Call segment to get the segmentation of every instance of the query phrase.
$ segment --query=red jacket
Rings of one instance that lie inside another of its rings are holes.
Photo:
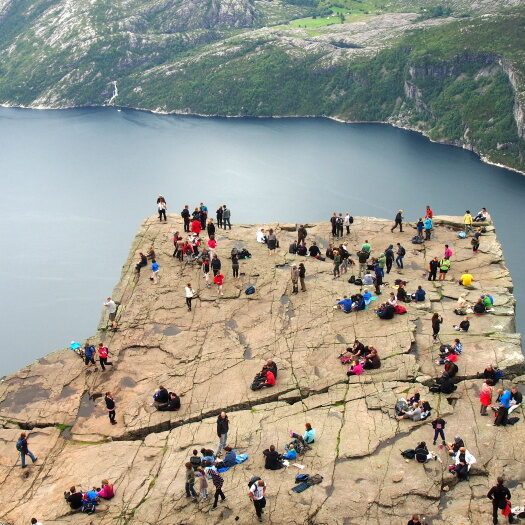
[[[275,376],[272,371],[267,371],[266,374],[266,384],[267,384],[271,386],[275,386],[276,382]]]
[[[220,286],[223,284],[224,278],[225,278],[223,274],[219,274],[214,277],[214,283]]]
[[[200,234],[202,228],[201,225],[200,221],[194,220],[191,224],[191,230],[193,233]]]

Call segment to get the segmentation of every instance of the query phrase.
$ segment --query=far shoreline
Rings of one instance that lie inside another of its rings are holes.
[[[247,119],[268,120],[293,119],[304,120],[330,120],[341,124],[360,125],[381,125],[388,126],[409,132],[418,134],[427,139],[430,143],[462,149],[471,153],[477,157],[482,163],[493,166],[525,176],[525,171],[502,164],[490,161],[486,156],[474,149],[470,149],[464,145],[459,145],[452,142],[432,140],[425,131],[407,126],[386,121],[356,121],[343,119],[337,116],[317,115],[307,115],[261,116],[239,115],[203,114],[178,110],[170,111],[164,111],[159,109],[137,108],[131,106],[119,105],[109,105],[103,104],[99,105],[69,106],[56,107],[42,106],[34,106],[12,105],[1,103],[0,108],[4,109],[50,111],[50,112],[88,109],[111,109],[140,112],[163,116],[172,116],[202,119],[228,120],[233,119],[243,120]]]

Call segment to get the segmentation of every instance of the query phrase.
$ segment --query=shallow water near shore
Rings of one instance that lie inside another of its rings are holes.
[[[525,310],[520,307],[525,297],[525,280],[520,270],[523,255],[522,208],[525,198],[525,176],[483,163],[473,154],[457,148],[435,144],[418,134],[383,125],[367,124],[344,124],[322,119],[210,119],[157,115],[130,110],[94,109],[51,111],[0,109],[0,162],[3,185],[0,201],[0,231],[3,242],[0,275],[3,303],[0,325],[3,335],[0,375],[10,373],[55,349],[94,334],[104,301],[116,284],[132,240],[142,219],[156,212],[156,196],[161,192],[168,201],[168,213],[179,213],[185,203],[192,207],[203,200],[213,213],[219,204],[227,203],[232,211],[232,223],[325,221],[335,210],[361,216],[392,218],[399,207],[404,209],[407,220],[418,219],[427,203],[431,204],[436,214],[462,215],[467,208],[475,212],[485,205],[492,214],[508,267],[512,273],[518,305],[518,330],[525,327]],[[168,237],[174,232],[167,224]]]

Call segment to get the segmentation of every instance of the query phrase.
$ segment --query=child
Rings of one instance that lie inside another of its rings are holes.
[[[214,282],[217,286],[218,291],[218,295],[220,296],[224,295],[223,292],[223,282],[225,277],[224,276],[222,273],[220,273],[214,277]]]
[[[185,467],[186,465],[186,478],[185,485],[186,497],[189,498],[191,497],[196,498],[197,494],[194,488],[195,478],[195,473],[191,462],[186,462]]]
[[[160,269],[160,267],[158,263],[153,258],[151,267],[152,275],[150,278],[150,280],[152,280],[154,284],[157,284],[158,280],[158,273]]]
[[[283,456],[284,459],[293,460],[295,460],[297,457],[297,453],[294,447],[294,445],[290,444],[287,451]]]
[[[202,269],[206,284],[206,287],[210,289],[211,285],[209,281],[210,263],[210,259],[208,255],[206,253],[203,257]]]

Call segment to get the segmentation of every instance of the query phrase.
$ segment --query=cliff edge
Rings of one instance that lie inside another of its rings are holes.
[[[462,220],[456,217],[436,217],[433,239],[418,246],[410,243],[414,230],[407,224],[403,233],[390,233],[391,221],[373,218],[356,218],[350,234],[344,237],[353,255],[366,239],[376,257],[390,244],[400,243],[406,248],[405,269],[386,274],[382,295],[365,310],[347,314],[333,308],[336,301],[362,290],[347,279],[357,272],[355,265],[338,279],[332,279],[332,262],[288,254],[288,245],[296,238],[295,225],[266,224],[275,229],[281,246],[273,256],[254,237],[259,226],[234,224],[232,230],[217,230],[216,238],[225,280],[223,298],[205,285],[200,266],[173,258],[172,232],[183,229],[179,217],[169,216],[167,225],[153,216],[144,221],[134,241],[112,297],[118,302],[118,331],[108,331],[105,315],[90,342],[108,345],[112,364],[105,372],[88,369],[74,352],[66,349],[49,354],[0,383],[0,522],[12,524],[27,523],[34,515],[45,523],[153,524],[250,523],[256,519],[247,493],[247,482],[254,474],[263,477],[268,486],[267,522],[325,524],[377,523],[404,524],[415,511],[430,518],[432,524],[477,524],[489,521],[491,506],[485,496],[499,474],[512,481],[513,503],[518,505],[525,495],[522,444],[525,434],[521,408],[515,412],[521,420],[513,426],[496,427],[478,412],[481,380],[476,377],[490,362],[504,370],[503,387],[525,382],[521,337],[514,332],[514,287],[493,227],[489,226],[475,255],[468,240],[456,238]],[[194,448],[217,447],[216,416],[225,410],[230,418],[229,444],[250,459],[224,473],[226,501],[211,515],[209,500],[196,503],[184,497],[185,464]],[[467,482],[459,483],[447,470],[451,460],[445,450],[430,446],[439,459],[423,465],[404,459],[399,453],[425,440],[431,446],[433,431],[429,424],[439,413],[446,421],[447,442],[460,435],[477,461]],[[457,390],[449,395],[429,392],[432,379],[441,376],[443,366],[437,365],[439,344],[433,343],[430,317],[434,311],[442,315],[441,344],[460,338],[464,347],[458,361]],[[317,430],[316,443],[298,461],[305,469],[292,465],[280,471],[265,471],[262,451],[274,443],[280,452],[290,440],[288,430],[302,432],[307,421]],[[87,490],[106,478],[115,483],[116,498],[100,504],[95,515],[73,514],[62,497],[72,484]],[[425,302],[406,304],[407,314],[381,321],[372,309],[388,297],[396,278],[406,280],[409,293],[421,286],[427,291]],[[357,339],[378,349],[382,366],[349,379],[337,356]],[[462,319],[453,311],[462,292],[473,303],[483,292],[495,297],[495,311],[472,317],[470,331],[459,334],[452,327]],[[432,407],[431,420],[416,422],[394,419],[394,404],[417,388]],[[426,269],[431,258],[442,256],[445,242],[453,249],[452,266],[445,282],[427,280]],[[159,412],[151,405],[153,391],[161,384],[181,396],[182,406],[179,412]],[[249,386],[266,359],[274,359],[279,369],[276,387],[253,392]],[[161,267],[159,284],[152,284],[147,267],[138,276],[134,269],[138,254],[153,246]],[[21,428],[29,430],[30,448],[40,459],[22,471],[15,446]],[[296,473],[322,474],[324,482],[299,494],[291,491]],[[307,291],[292,294],[290,265],[305,262]],[[328,224],[308,224],[307,246],[314,240],[325,249],[330,236]],[[240,279],[233,280],[229,255],[232,248],[247,248],[253,257],[240,261]],[[117,425],[110,426],[102,394],[112,391],[117,405]],[[198,296],[190,313],[186,307],[183,288],[190,281]],[[468,291],[456,282],[467,269],[476,277]],[[243,293],[250,283],[257,290],[252,296]]]

